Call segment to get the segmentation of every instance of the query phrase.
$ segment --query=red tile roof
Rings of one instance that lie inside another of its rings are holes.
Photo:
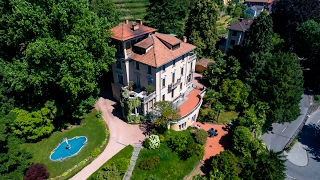
[[[185,54],[196,48],[197,47],[191,44],[187,43],[186,43],[173,36],[169,35],[161,34],[157,33],[147,38],[136,44],[139,47],[143,46],[145,49],[150,42],[152,42],[152,47],[149,51],[144,54],[133,53],[130,57],[130,59],[155,67],[159,67],[166,63],[171,61],[176,58]],[[179,48],[174,50],[170,49],[160,40],[161,38],[166,39],[162,41],[170,41],[167,43],[174,43],[179,41],[180,42],[180,46]]]
[[[153,41],[152,38],[146,38],[148,39],[139,42],[133,45],[139,47],[146,49],[153,45]]]
[[[186,115],[194,109],[200,101],[200,97],[199,99],[198,95],[201,91],[198,89],[193,89],[187,96],[188,100],[184,102],[184,103],[179,106],[181,118],[182,117]]]
[[[199,65],[207,68],[208,64],[212,62],[216,62],[215,61],[211,59],[207,59],[203,58],[196,62],[196,65]]]
[[[138,25],[139,27],[139,29],[133,32],[132,25],[136,23],[130,23],[128,24],[123,24],[115,27],[110,30],[114,33],[113,34],[111,37],[111,38],[116,39],[122,41],[128,40],[135,37],[143,35],[148,33],[152,33],[156,31],[156,29],[146,26],[142,25]]]
[[[168,43],[172,46],[180,43],[181,41],[181,40],[173,36],[159,33],[156,33],[156,36],[160,39]]]

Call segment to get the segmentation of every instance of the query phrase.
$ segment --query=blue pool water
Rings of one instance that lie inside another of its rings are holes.
[[[78,136],[80,137],[75,137],[71,139],[68,139],[68,143],[70,146],[70,148],[68,149],[66,148],[67,144],[66,141],[64,141],[58,145],[59,146],[55,149],[53,151],[50,156],[50,159],[53,161],[62,160],[66,158],[71,157],[79,153],[83,146],[85,146],[87,142],[87,138],[84,136]]]

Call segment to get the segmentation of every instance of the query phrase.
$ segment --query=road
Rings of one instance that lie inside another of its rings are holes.
[[[301,111],[301,115],[294,121],[290,123],[278,124],[280,123],[273,123],[270,129],[273,129],[270,131],[268,131],[260,137],[265,142],[267,149],[271,149],[277,152],[283,150],[285,146],[298,128],[302,122],[308,110],[309,104],[310,106],[308,96],[309,95],[303,94],[300,102],[299,105]]]
[[[299,142],[306,147],[307,151],[308,160],[308,164],[306,166],[302,167],[297,166],[293,164],[288,161],[287,160],[285,164],[287,168],[286,172],[287,176],[286,180],[298,179],[301,180],[319,180],[320,178],[320,168],[319,164],[320,160],[320,146],[319,142],[320,136],[320,112],[319,110],[311,114],[311,115],[308,119],[301,132],[299,135],[300,137]]]

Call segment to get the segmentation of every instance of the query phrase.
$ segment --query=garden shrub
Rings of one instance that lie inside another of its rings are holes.
[[[102,112],[100,111],[99,110],[96,114],[97,119],[98,118],[101,118],[102,116]]]
[[[106,129],[105,132],[106,135],[110,135],[110,133],[108,129]]]
[[[125,174],[126,170],[127,172],[128,167],[130,164],[130,159],[122,158],[118,158],[120,159],[116,159],[115,162],[112,163],[112,165],[114,165],[116,167],[120,174]]]
[[[154,156],[147,158],[143,160],[139,163],[139,168],[143,170],[151,170],[160,163],[160,158],[157,156]]]
[[[165,141],[165,137],[161,134],[159,135],[159,139],[161,143]]]
[[[167,142],[168,146],[174,151],[178,153],[180,153],[184,151],[185,151],[186,148],[188,143],[188,137],[183,133],[178,133],[180,134],[176,134],[172,136],[171,136]]]
[[[23,179],[26,180],[40,180],[45,179],[49,177],[49,172],[47,170],[45,165],[43,164],[37,163],[32,165],[27,169],[27,170],[25,175]]]
[[[147,138],[144,143],[144,146],[149,149],[156,149],[160,147],[160,140],[158,135],[149,135],[151,136]]]
[[[102,143],[102,146],[106,145],[107,141],[108,140],[104,140]]]
[[[99,148],[95,148],[91,153],[92,158],[93,157],[97,157],[101,152],[101,149]]]
[[[194,138],[197,144],[198,143],[202,145],[204,145],[206,143],[208,135],[207,131],[206,131],[203,129],[198,129],[200,130],[196,130],[194,133]]]
[[[84,166],[86,162],[84,160],[79,163],[78,164],[79,167],[83,166],[83,164]]]
[[[195,154],[200,157],[202,157],[204,154],[204,146],[200,144],[194,143],[192,144],[190,144],[187,149],[188,152],[185,154],[190,154],[190,156],[194,154]]]
[[[101,170],[103,171],[99,171],[96,177],[97,180],[120,180],[122,179],[122,175],[121,174],[117,168],[116,166],[112,165],[107,165],[106,167]]]

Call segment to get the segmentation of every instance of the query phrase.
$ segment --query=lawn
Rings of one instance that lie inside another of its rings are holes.
[[[142,19],[143,19],[146,14],[146,7],[149,3],[149,0],[116,0],[115,2],[118,9],[121,13],[122,16],[119,18],[122,23],[127,17],[129,20]]]
[[[193,155],[186,160],[182,160],[178,157],[177,153],[173,152],[167,145],[166,142],[162,142],[159,149],[152,150],[144,149],[141,150],[135,167],[132,175],[131,180],[143,180],[149,177],[153,177],[159,179],[181,180],[193,170],[200,160],[201,158],[195,155]],[[149,171],[140,169],[138,164],[143,160],[149,157],[155,156],[156,155],[160,157],[160,163],[156,167]]]
[[[105,163],[96,171],[87,179],[90,180],[95,180],[95,178],[99,171],[105,167],[109,165],[113,165],[112,164],[116,163],[116,160],[122,158],[128,159],[130,161],[134,148],[132,147],[134,146],[128,145],[111,158]]]
[[[228,122],[230,122],[231,119],[238,117],[239,113],[239,112],[232,111],[229,111],[221,113],[219,118],[218,123],[221,124]]]
[[[224,15],[226,16],[221,16],[217,22],[217,27],[218,35],[221,36],[226,36],[228,32],[227,29],[228,24],[229,24],[233,21],[233,17],[232,19],[229,15]]]
[[[72,167],[90,156],[91,151],[96,148],[100,146],[106,137],[105,131],[106,125],[104,121],[100,119],[95,116],[98,111],[94,110],[83,117],[82,125],[71,129],[64,132],[57,131],[53,133],[50,137],[36,143],[27,143],[20,145],[29,152],[33,154],[33,162],[37,162],[42,163],[46,165],[47,169],[50,173],[50,177],[55,177],[60,175],[65,172]],[[86,146],[82,148],[78,155],[68,158],[61,162],[57,161],[50,161],[49,157],[52,151],[56,148],[63,138],[72,138],[76,136],[87,136],[88,142]],[[80,168],[73,170],[71,175],[76,173]],[[66,176],[65,179],[68,177],[70,176]]]

